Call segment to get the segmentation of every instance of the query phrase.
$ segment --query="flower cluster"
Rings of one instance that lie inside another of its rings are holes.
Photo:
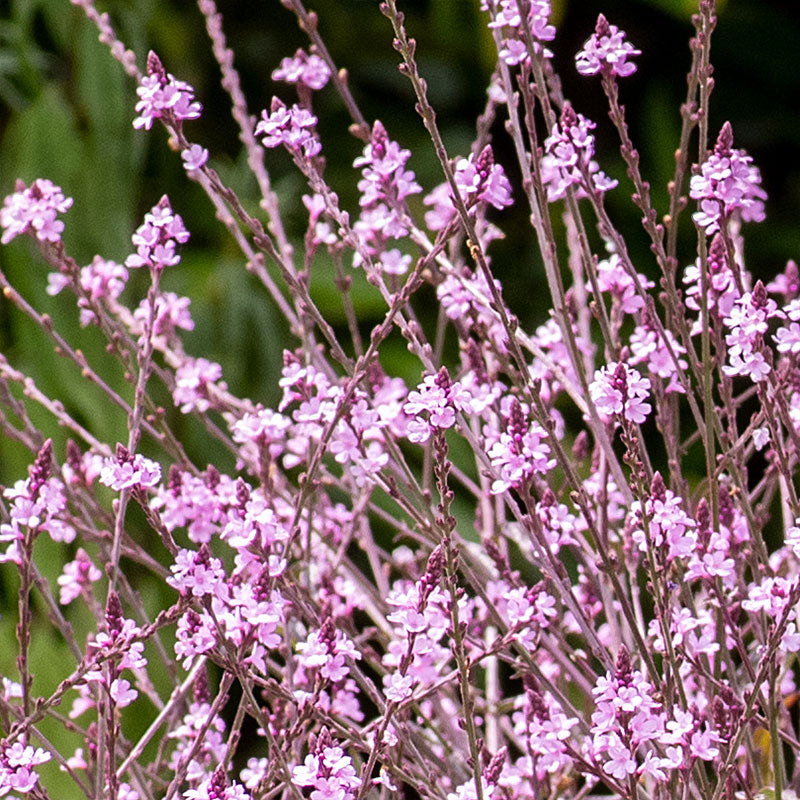
[[[181,216],[173,212],[168,198],[165,194],[159,201],[145,216],[143,223],[132,236],[132,242],[137,252],[128,256],[124,264],[129,268],[137,268],[146,267],[155,271],[161,271],[164,267],[177,265],[180,261],[180,257],[176,250],[176,245],[185,243],[189,238],[189,233],[184,226]]]
[[[148,54],[147,65],[147,72],[136,91],[140,99],[135,105],[138,116],[134,119],[133,128],[150,130],[155,119],[163,119],[166,123],[180,127],[183,121],[199,119],[203,107],[194,99],[194,91],[191,86],[167,73],[157,55],[152,51]]]
[[[272,76],[273,80],[299,84],[313,90],[320,90],[326,85],[331,75],[330,69],[324,60],[315,53],[307,54],[302,49],[298,49],[294,56],[282,59],[279,68],[273,71]]]
[[[39,777],[35,768],[51,760],[51,755],[41,748],[35,748],[20,741],[10,743],[5,741],[0,743],[0,795],[4,796],[11,792],[22,794],[28,794],[35,790]]]
[[[421,187],[416,181],[414,172],[405,167],[411,153],[389,138],[383,124],[377,120],[373,126],[371,141],[365,147],[362,155],[354,161],[353,166],[361,169],[362,178],[358,184],[361,212],[353,228],[359,234],[365,249],[371,255],[379,254],[383,273],[398,275],[406,273],[412,256],[403,255],[398,248],[387,249],[387,242],[391,239],[400,239],[408,235],[410,222],[406,208],[406,198],[421,191]],[[357,251],[354,257],[354,266],[360,266],[363,259],[362,251]]]
[[[653,407],[645,401],[648,397],[650,388],[650,380],[642,377],[637,371],[633,370],[624,362],[611,362],[595,372],[593,380],[589,387],[591,397],[598,411],[605,416],[620,415],[630,422],[643,423]]]
[[[411,442],[421,443],[427,442],[434,430],[445,430],[454,426],[456,422],[456,411],[470,411],[472,396],[466,387],[459,381],[452,381],[444,366],[437,374],[426,376],[416,390],[409,392],[407,400],[403,406],[403,411],[414,419],[408,423],[408,437]]]
[[[350,800],[362,784],[352,765],[352,759],[344,753],[342,748],[334,744],[326,727],[318,735],[314,752],[306,756],[303,764],[293,767],[291,780],[295,786],[314,787],[312,794],[313,800]]]
[[[545,156],[542,162],[543,181],[546,185],[548,200],[552,202],[565,196],[568,187],[576,187],[579,194],[592,193],[603,193],[615,187],[618,183],[604,174],[594,160],[594,136],[589,132],[596,127],[594,123],[574,111],[570,103],[565,103],[559,124],[554,125],[549,136],[544,142]]]
[[[723,371],[729,376],[743,375],[755,382],[763,381],[772,369],[766,358],[763,337],[768,328],[768,319],[780,315],[776,302],[768,297],[764,285],[759,281],[752,292],[746,293],[736,301],[724,323],[729,332],[725,338],[728,351],[729,363],[723,367]]]
[[[556,27],[550,23],[551,7],[551,0],[530,0],[522,6],[515,0],[481,0],[481,10],[489,11],[491,19],[487,27],[498,31],[501,37],[498,55],[509,66],[531,62],[525,38],[525,26],[533,40],[534,52],[541,53],[546,57],[551,57],[552,53],[540,43],[555,39]],[[524,12],[526,17],[524,26],[522,16]]]
[[[160,464],[137,453],[132,456],[123,445],[118,444],[115,458],[107,458],[100,472],[99,481],[115,491],[119,491],[137,486],[148,488],[157,485],[161,479],[161,468]]]
[[[0,226],[3,230],[1,243],[6,244],[18,235],[30,233],[41,242],[56,242],[60,240],[65,224],[57,218],[57,214],[64,213],[72,206],[73,200],[65,196],[60,188],[47,179],[36,179],[29,188],[21,181],[17,181],[15,192],[5,198],[0,214]]]
[[[84,295],[78,298],[78,305],[80,309],[80,323],[82,327],[93,324],[98,317],[92,307],[99,303],[114,303],[122,293],[128,280],[128,271],[123,265],[96,256],[92,263],[81,269],[79,279],[79,286]],[[57,296],[70,282],[69,277],[63,273],[51,272],[48,276],[48,294]]]
[[[752,158],[742,150],[733,148],[733,136],[730,122],[725,122],[713,150],[700,168],[699,173],[692,176],[690,184],[690,197],[698,201],[699,209],[693,216],[696,223],[708,235],[713,234],[726,224],[735,214],[743,221],[764,221],[764,202],[766,194],[762,188],[760,172],[752,163]]]
[[[314,131],[317,119],[309,110],[296,104],[289,107],[275,96],[271,103],[269,114],[265,109],[261,113],[261,119],[255,127],[255,136],[263,136],[262,143],[266,148],[285,147],[293,154],[309,159],[319,154],[321,150],[321,144]]]
[[[595,30],[575,57],[577,71],[582,75],[589,76],[600,73],[608,76],[626,77],[636,72],[636,65],[627,59],[642,54],[631,43],[625,41],[625,33],[615,26],[608,23],[604,15],[599,14]]]
[[[52,475],[52,440],[47,440],[40,450],[30,472],[29,478],[3,490],[3,495],[11,501],[8,511],[8,520],[0,525],[0,543],[7,543],[7,550],[0,555],[0,562],[21,563],[23,556],[22,548],[26,542],[30,545],[40,532],[47,532],[54,541],[70,543],[77,537],[74,527],[63,515],[66,505],[63,483],[56,475]]]
[[[497,434],[491,431],[487,437],[488,457],[498,476],[492,483],[491,494],[499,494],[511,488],[519,488],[535,474],[546,472],[554,466],[554,462],[549,459],[550,448],[546,442],[547,434],[544,428],[536,421],[528,421],[527,410],[517,399],[507,399],[504,403],[505,430]]]

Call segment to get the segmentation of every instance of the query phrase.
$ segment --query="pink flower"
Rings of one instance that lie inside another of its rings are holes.
[[[195,410],[205,412],[211,408],[211,400],[209,392],[209,387],[222,378],[222,369],[220,365],[203,358],[188,358],[176,370],[173,398],[175,403],[184,414]],[[220,382],[220,388],[224,390],[225,384]]]
[[[0,213],[0,227],[4,228],[0,242],[5,245],[20,234],[30,233],[41,242],[58,242],[65,225],[62,221],[56,219],[57,214],[64,213],[72,206],[73,200],[65,196],[60,188],[47,179],[37,179],[28,187],[21,181],[17,181],[14,193],[6,197]]]
[[[636,72],[636,65],[627,61],[628,58],[642,54],[630,43],[625,41],[625,33],[621,31],[614,25],[610,25],[602,14],[599,14],[595,31],[585,43],[583,49],[576,54],[576,64],[577,70],[581,75],[588,76],[600,73],[613,76],[626,77]]]
[[[321,150],[321,145],[313,130],[318,119],[306,109],[296,104],[289,108],[275,96],[272,101],[269,115],[265,109],[261,114],[261,120],[255,127],[255,136],[263,135],[262,143],[265,148],[284,146],[293,154],[301,155],[308,159],[317,155]]]
[[[73,561],[67,563],[57,581],[60,588],[59,602],[63,605],[67,605],[86,591],[88,592],[91,585],[102,577],[102,573],[93,563],[83,548],[79,548]]]
[[[383,677],[384,689],[384,694],[387,700],[391,702],[400,703],[404,700],[412,695],[413,678],[409,675],[402,675],[398,672],[394,672]]]
[[[193,144],[191,147],[182,151],[181,156],[184,163],[184,168],[189,172],[199,171],[203,165],[207,162],[209,155],[208,150],[202,147],[198,144]]]
[[[629,775],[633,774],[636,770],[636,762],[631,756],[629,748],[624,745],[616,733],[612,733],[609,738],[607,746],[607,752],[608,758],[603,765],[603,770],[618,780],[626,780]]]
[[[481,7],[490,11],[492,18],[488,24],[489,28],[499,29],[503,35],[499,52],[500,58],[510,66],[529,62],[529,55],[525,37],[525,29],[517,0],[500,0],[492,3],[482,0]],[[549,21],[551,10],[550,0],[530,0],[526,3],[527,9],[527,29],[532,36],[534,52],[542,52],[547,59],[553,55],[548,49],[542,47],[541,42],[550,41],[555,37],[556,29]]]
[[[497,209],[512,205],[511,186],[502,167],[494,162],[493,154],[490,146],[486,145],[477,158],[472,154],[466,159],[460,159],[456,166],[455,173],[455,181],[467,206],[471,205],[480,200],[488,203]]]
[[[161,468],[159,464],[138,454],[131,458],[119,457],[106,459],[99,478],[100,482],[116,491],[136,486],[147,488],[155,486],[161,480]]]
[[[650,381],[623,363],[612,362],[595,372],[594,379],[589,388],[591,397],[599,413],[607,416],[620,415],[632,422],[639,424],[643,422],[652,409],[651,405],[645,401],[650,390]]]
[[[320,90],[326,85],[331,75],[329,67],[321,57],[315,54],[308,55],[302,49],[298,49],[294,57],[289,57],[282,59],[280,67],[272,72],[273,80],[301,84],[313,90]]]
[[[127,257],[124,265],[129,268],[147,267],[151,269],[161,270],[166,266],[172,266],[179,263],[180,257],[176,252],[176,246],[189,240],[189,233],[185,228],[181,217],[172,211],[168,197],[164,195],[145,217],[143,223],[132,236],[132,242],[137,252]]]
[[[160,60],[152,50],[148,55],[147,66],[147,74],[142,80],[136,91],[140,99],[136,104],[135,109],[138,114],[133,123],[133,128],[150,130],[154,119],[166,118],[179,126],[184,120],[198,119],[203,108],[194,98],[194,91],[190,85],[165,72]]]
[[[699,201],[699,210],[692,217],[707,235],[714,233],[736,213],[744,221],[763,221],[765,193],[761,186],[761,177],[758,168],[752,165],[752,159],[742,150],[732,148],[733,138],[730,122],[725,122],[713,150],[690,182],[690,197]]]
[[[544,143],[545,155],[542,163],[543,179],[548,192],[548,200],[551,202],[564,197],[568,187],[573,186],[581,193],[592,192],[602,193],[616,186],[617,182],[604,174],[593,159],[594,153],[594,136],[589,132],[596,127],[595,123],[574,111],[568,101],[563,107],[560,123],[554,125],[549,136]]]
[[[138,697],[138,691],[131,688],[130,681],[123,679],[114,679],[109,688],[109,695],[119,708],[125,707]]]

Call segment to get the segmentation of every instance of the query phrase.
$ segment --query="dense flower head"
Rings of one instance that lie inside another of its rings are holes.
[[[556,29],[550,22],[551,8],[551,0],[529,0],[522,6],[515,0],[481,0],[481,9],[489,12],[491,17],[488,27],[499,31],[501,45],[499,51],[500,58],[511,67],[521,63],[529,63],[530,57],[525,40],[522,12],[522,8],[527,8],[526,20],[533,42],[534,51],[543,54],[547,59],[553,54],[540,43],[552,41],[555,37]]]
[[[41,242],[56,242],[60,240],[65,224],[56,218],[59,213],[64,213],[72,206],[73,200],[65,196],[60,188],[47,179],[37,179],[28,187],[21,181],[16,181],[15,192],[5,198],[3,206],[0,210],[0,227],[4,228],[0,243],[6,244],[18,235],[30,233]]]
[[[528,408],[512,398],[505,408],[504,429],[497,434],[488,427],[485,431],[487,442],[487,453],[493,468],[497,471],[497,476],[491,487],[491,494],[499,494],[512,487],[520,488],[536,474],[545,473],[555,465],[549,457],[550,447],[547,443],[547,432],[537,421],[528,421],[527,414]]]
[[[263,136],[262,143],[266,148],[285,146],[293,155],[301,155],[308,159],[320,154],[321,144],[314,131],[317,119],[308,109],[295,104],[288,108],[279,98],[273,97],[269,113],[264,109],[261,113],[261,119],[255,127],[255,136]]]
[[[642,54],[631,43],[625,41],[625,33],[619,30],[617,26],[609,24],[604,16],[599,14],[595,31],[575,57],[577,70],[582,75],[588,76],[600,73],[620,77],[626,77],[636,72],[636,65],[626,59]]]
[[[44,749],[25,744],[18,740],[12,743],[8,741],[0,742],[0,796],[6,795],[10,792],[25,794],[32,792],[37,785],[39,777],[35,768],[51,760],[51,755]]]
[[[466,159],[461,159],[457,162],[454,175],[456,184],[464,200],[468,207],[478,200],[486,202],[499,210],[514,203],[511,197],[511,186],[501,165],[495,163],[493,153],[490,145],[486,145],[476,158],[473,153]]]
[[[544,142],[545,157],[542,164],[543,180],[547,189],[548,198],[551,202],[564,197],[568,187],[575,186],[579,194],[588,193],[602,193],[615,187],[618,182],[605,175],[594,160],[594,135],[590,133],[596,126],[594,122],[575,112],[569,103],[565,103],[559,123],[554,125],[549,136]]]
[[[426,376],[416,390],[409,392],[408,398],[403,407],[404,413],[415,418],[408,424],[408,437],[411,442],[423,443],[427,441],[434,430],[443,430],[453,427],[456,422],[457,411],[469,412],[473,410],[474,399],[469,389],[460,381],[452,381],[444,366],[437,374]]]
[[[623,362],[611,362],[595,372],[593,380],[589,387],[591,397],[600,413],[608,416],[620,415],[632,423],[643,423],[653,407],[645,401],[648,397],[651,382]]]
[[[157,55],[151,51],[148,56],[147,65],[147,72],[136,91],[140,99],[136,104],[135,109],[138,115],[133,122],[134,128],[150,130],[154,119],[163,119],[169,123],[180,126],[184,120],[192,120],[200,117],[202,110],[200,103],[195,100],[193,87],[167,73]]]
[[[154,270],[161,270],[165,267],[177,265],[180,261],[180,256],[176,250],[177,245],[185,243],[189,238],[189,233],[184,226],[182,218],[173,212],[168,198],[165,194],[154,207],[145,215],[143,223],[132,236],[132,242],[137,251],[126,259],[125,266],[129,268],[147,267]]]
[[[333,743],[326,728],[318,738],[314,752],[307,755],[302,765],[293,766],[291,780],[295,786],[315,788],[311,796],[314,800],[348,800],[354,796],[361,785],[361,781],[352,764],[352,759],[344,753],[343,749]]]
[[[161,476],[161,468],[158,463],[137,453],[133,456],[120,446],[115,457],[106,459],[99,478],[100,482],[116,491],[138,486],[145,488],[152,487],[159,483]]]
[[[280,67],[273,71],[272,76],[273,80],[301,84],[313,90],[320,90],[326,85],[331,75],[330,69],[324,60],[316,53],[308,54],[299,48],[293,57],[282,58]]]
[[[752,163],[752,159],[744,150],[732,148],[733,138],[730,122],[726,122],[721,130],[715,146],[704,163],[700,165],[698,173],[693,175],[690,182],[690,197],[698,201],[699,210],[692,216],[696,223],[708,235],[715,233],[736,214],[743,221],[763,221],[766,194],[762,188],[760,171]]]
[[[194,410],[207,411],[212,405],[211,389],[216,384],[220,390],[225,390],[225,383],[221,381],[222,375],[222,369],[220,365],[207,359],[201,358],[186,358],[176,370],[173,394],[173,400],[183,413],[188,413]]]
[[[768,320],[773,317],[782,316],[775,301],[767,297],[763,284],[759,281],[752,292],[746,293],[735,302],[729,314],[724,320],[725,327],[729,331],[725,337],[729,363],[722,368],[725,374],[731,377],[738,375],[748,376],[755,382],[763,381],[771,371],[771,367],[765,355],[764,336],[768,329]],[[787,332],[777,339],[782,344],[792,332],[790,327]]]
[[[0,554],[0,562],[20,563],[21,555],[20,547],[26,536],[34,537],[41,532],[47,532],[53,541],[70,543],[76,538],[75,527],[63,516],[66,506],[66,500],[63,483],[57,476],[52,476],[48,478],[35,480],[31,477],[3,490],[3,496],[9,500],[7,521],[0,524],[0,544],[7,544],[5,552]]]

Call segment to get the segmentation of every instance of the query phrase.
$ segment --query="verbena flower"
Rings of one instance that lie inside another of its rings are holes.
[[[261,112],[261,121],[255,126],[255,136],[263,136],[262,143],[267,148],[284,146],[293,154],[309,159],[319,154],[321,150],[321,144],[313,129],[318,119],[307,109],[297,105],[287,107],[282,101],[275,97],[272,101],[269,114],[266,110]]]
[[[615,187],[618,182],[605,175],[594,160],[594,136],[589,132],[596,127],[595,123],[576,113],[569,103],[565,103],[559,124],[554,125],[549,136],[544,142],[545,156],[543,163],[543,181],[547,189],[548,198],[551,202],[564,197],[568,187],[573,186],[579,190],[579,196],[583,193],[603,193]]]
[[[618,77],[626,77],[636,72],[636,65],[628,59],[634,56],[641,55],[641,51],[637,49],[629,42],[625,42],[625,33],[616,26],[608,23],[604,15],[599,14],[595,30],[575,57],[577,71],[582,75],[588,76],[600,73]]]
[[[722,128],[714,148],[699,169],[698,173],[693,175],[690,182],[690,197],[698,201],[699,210],[693,215],[694,222],[709,235],[715,233],[736,214],[743,221],[764,221],[764,202],[766,194],[761,187],[761,176],[759,170],[752,163],[752,159],[743,150],[732,148],[733,138],[730,122],[726,122]]]
[[[65,196],[60,188],[47,179],[37,179],[28,187],[21,181],[17,181],[14,193],[6,197],[0,213],[0,227],[4,228],[0,243],[5,244],[22,233],[30,233],[41,242],[56,242],[60,240],[65,224],[57,219],[57,215],[65,212],[72,206],[73,200]]]
[[[302,49],[298,49],[293,57],[282,58],[280,67],[273,71],[272,76],[273,80],[282,81],[289,83],[299,83],[313,90],[320,90],[326,85],[331,75],[330,69],[324,60],[316,54],[307,54]]]
[[[507,65],[514,66],[521,63],[529,63],[530,57],[525,39],[521,8],[527,8],[526,18],[527,26],[533,40],[533,50],[547,58],[552,57],[551,52],[540,43],[551,41],[555,38],[556,28],[550,23],[551,5],[550,0],[529,0],[522,6],[515,0],[481,0],[481,10],[489,11],[491,18],[487,26],[491,29],[497,29],[501,37],[499,56]]]
[[[199,119],[203,107],[195,100],[193,87],[167,73],[157,55],[152,51],[148,54],[147,65],[147,72],[136,91],[140,99],[136,104],[135,109],[138,115],[133,122],[133,128],[150,130],[154,120],[161,119],[179,126],[186,120]]]
[[[650,381],[624,363],[611,362],[595,372],[594,379],[590,385],[590,395],[599,413],[610,417],[618,414],[633,423],[643,423],[652,409],[651,405],[644,401],[649,397]]]
[[[132,242],[136,249],[135,253],[127,257],[124,265],[129,268],[147,267],[159,271],[165,267],[176,265],[181,261],[176,246],[189,240],[189,233],[184,226],[181,216],[173,212],[168,198],[165,194],[154,207],[145,215],[143,223],[132,236]]]

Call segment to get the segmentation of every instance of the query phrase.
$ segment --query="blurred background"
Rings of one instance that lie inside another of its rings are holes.
[[[147,210],[166,192],[192,234],[182,268],[167,276],[165,288],[191,296],[197,328],[186,337],[188,352],[220,361],[232,391],[274,403],[284,328],[263,292],[255,292],[238,253],[200,190],[185,179],[179,156],[168,149],[164,130],[133,131],[135,87],[101,43],[82,12],[65,0],[5,0],[0,6],[0,193],[12,192],[15,179],[50,178],[76,201],[65,218],[67,251],[82,265],[97,255],[122,261],[130,250],[130,236]],[[800,253],[800,157],[800,71],[794,67],[800,38],[800,12],[795,2],[771,0],[721,0],[712,54],[717,84],[710,103],[712,138],[726,119],[732,121],[736,146],[746,148],[760,168],[769,197],[767,222],[747,227],[748,267],[758,275],[772,275]],[[622,82],[621,96],[659,214],[664,213],[680,123],[678,108],[685,95],[693,3],[688,0],[552,0],[557,31],[554,64],[576,109],[597,123],[597,148],[602,168],[622,182],[606,200],[642,272],[653,274],[650,253],[630,193],[598,80],[577,76],[573,59],[602,11],[642,52],[636,74]],[[108,12],[120,38],[137,52],[141,69],[148,49],[156,50],[169,72],[191,84],[204,108],[203,118],[187,125],[188,137],[210,149],[212,163],[245,200],[255,202],[255,185],[249,177],[199,12],[193,3],[161,0],[108,0],[97,7]],[[353,93],[368,120],[382,119],[390,135],[414,153],[409,163],[427,192],[442,179],[426,130],[414,112],[411,85],[398,73],[390,26],[373,0],[310,0],[335,63],[348,69]],[[468,154],[495,51],[477,0],[411,0],[401,3],[450,155]],[[292,14],[278,2],[220,1],[219,6],[253,115],[268,106],[274,93],[291,103],[295,90],[270,78],[281,59],[308,45]],[[118,437],[119,415],[96,414],[99,396],[76,380],[74,367],[52,357],[29,324],[0,303],[0,350],[55,395],[68,385],[75,413],[109,441]],[[507,238],[493,246],[493,265],[521,319],[530,327],[542,322],[547,309],[545,292],[530,292],[531,283],[543,280],[525,209],[520,202],[499,219]],[[0,263],[22,292],[90,352],[102,359],[102,344],[92,331],[77,331],[75,307],[69,297],[48,298],[44,293],[46,271],[27,240],[0,249]],[[329,180],[351,212],[357,208],[356,173],[351,166],[362,145],[346,132],[350,120],[331,86],[314,96]],[[285,152],[273,149],[265,155],[290,233],[301,238],[307,218],[301,199],[305,184]],[[382,302],[364,285],[357,299],[366,329],[382,315]],[[7,481],[9,466],[25,470],[16,449],[0,438],[0,478]],[[513,156],[501,124],[495,126],[496,157],[512,169]],[[340,303],[324,279],[314,291],[336,320]],[[694,258],[694,232],[686,214],[684,261]],[[399,346],[397,373],[405,373],[404,348]]]
[[[164,130],[156,125],[150,133],[133,130],[135,88],[80,11],[65,0],[0,1],[0,195],[13,191],[15,179],[50,178],[74,199],[63,236],[69,253],[83,266],[97,254],[122,262],[130,251],[130,237],[144,215],[166,192],[192,234],[180,267],[165,274],[163,288],[191,297],[196,329],[185,337],[187,353],[220,362],[231,391],[268,405],[276,403],[282,348],[294,346],[268,297],[245,271],[242,258],[200,190],[186,179],[179,156],[168,149]],[[716,84],[711,103],[712,142],[724,120],[732,121],[735,146],[745,148],[760,168],[768,198],[766,223],[746,226],[748,267],[758,276],[772,276],[800,253],[800,68],[800,9],[791,0],[729,0],[719,3],[719,22],[712,45]],[[566,94],[578,111],[595,121],[600,166],[621,183],[606,199],[641,272],[654,276],[654,266],[624,172],[598,80],[578,77],[573,60],[601,11],[642,51],[635,74],[621,83],[621,95],[658,211],[663,215],[680,125],[679,106],[685,96],[693,4],[687,0],[552,0],[558,36],[551,46]],[[187,136],[210,150],[212,165],[253,209],[258,204],[199,12],[193,3],[162,0],[109,0],[97,6],[108,13],[121,39],[137,52],[142,70],[148,48],[157,51],[168,72],[192,85],[205,110],[201,119],[186,125]],[[410,84],[398,73],[389,22],[379,13],[377,0],[308,0],[336,64],[349,70],[351,89],[367,120],[381,119],[391,137],[414,153],[409,163],[427,193],[443,179],[430,142],[416,113]],[[478,0],[400,0],[450,155],[468,154],[496,55]],[[0,297],[0,352],[48,395],[62,399],[80,422],[110,444],[125,438],[125,417],[79,377],[76,367],[55,355],[48,339]],[[270,78],[281,59],[308,45],[292,14],[277,1],[217,0],[253,116],[277,94],[291,103],[294,89]],[[47,271],[31,242],[19,239],[0,249],[0,267],[36,309],[50,313],[57,327],[126,398],[132,394],[96,330],[78,328],[74,299],[45,295]],[[507,237],[492,246],[493,266],[516,313],[529,329],[545,321],[548,307],[544,278],[525,210],[520,202],[497,218]],[[351,213],[357,209],[357,172],[351,168],[363,145],[347,133],[349,118],[330,85],[314,97],[329,180]],[[301,200],[305,184],[285,152],[272,149],[265,156],[290,234],[300,240],[308,218]],[[200,467],[212,461],[221,469],[233,469],[231,457],[216,449],[197,425],[174,413],[174,426]],[[52,686],[59,678],[63,644],[42,634],[34,640],[38,687]],[[0,485],[25,477],[32,456],[6,437],[0,436]],[[312,276],[314,298],[333,322],[342,324],[341,305],[324,264]],[[382,318],[385,307],[375,291],[356,275],[354,299],[366,331]],[[389,343],[384,368],[417,382],[419,368],[400,342]],[[41,541],[41,566],[53,583],[64,560],[64,547]],[[0,573],[0,608],[14,607],[16,583],[9,566]],[[35,423],[56,439],[56,456],[63,460],[65,439],[48,416],[33,410]],[[680,240],[683,265],[694,260],[695,236],[687,213]],[[13,611],[0,619],[0,652],[14,653]],[[494,129],[496,158],[509,167],[513,156],[501,124]],[[125,295],[134,307],[146,293],[145,276],[135,275]],[[14,677],[13,657],[0,658],[0,673]],[[159,587],[153,585],[148,605],[160,608]]]

